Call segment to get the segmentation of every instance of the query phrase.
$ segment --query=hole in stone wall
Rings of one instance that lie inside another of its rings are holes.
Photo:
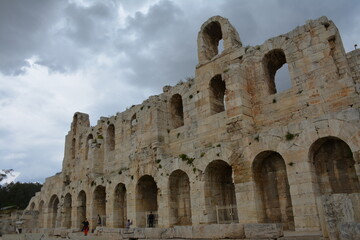
[[[89,134],[86,141],[85,154],[85,160],[87,160],[89,156],[90,146],[92,143],[93,139],[93,135],[91,134]]]
[[[212,59],[215,56],[219,54],[219,50],[223,51],[223,43],[222,45],[221,43],[222,47],[219,47],[219,41],[223,38],[222,33],[221,26],[219,22],[210,22],[204,29],[204,34],[203,36],[204,42],[206,46],[206,50],[205,55],[208,60]]]
[[[177,128],[184,125],[184,119],[183,108],[183,104],[181,95],[177,94],[176,94],[174,95],[173,95],[170,101],[170,105],[171,117],[173,128]]]
[[[71,151],[71,155],[72,159],[75,159],[76,151],[76,140],[74,137],[72,140]]]
[[[107,130],[107,138],[106,136],[108,150],[111,151],[115,149],[115,128],[113,124],[110,124]]]
[[[225,105],[226,107],[225,100],[225,96],[226,88],[225,81],[223,81],[221,75],[217,75],[211,79],[210,84],[210,104],[211,114],[213,114],[221,112],[225,110]]]
[[[265,74],[265,78],[268,88],[269,94],[274,94],[285,90],[291,88],[291,79],[288,71],[288,67],[285,55],[282,49],[276,49],[271,51],[264,56],[263,63]]]

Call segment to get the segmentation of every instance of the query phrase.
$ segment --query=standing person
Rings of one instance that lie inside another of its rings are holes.
[[[82,231],[83,231],[85,236],[87,236],[89,229],[89,223],[87,219],[86,219],[81,223],[83,224],[83,228]]]
[[[101,225],[101,218],[99,214],[98,214],[97,219],[97,223],[100,227]]]
[[[150,228],[153,228],[154,226],[154,219],[155,217],[153,213],[151,211],[150,214],[148,216],[148,224]]]
[[[125,226],[127,231],[128,232],[130,228],[131,224],[132,226],[132,221],[129,219],[128,219]]]

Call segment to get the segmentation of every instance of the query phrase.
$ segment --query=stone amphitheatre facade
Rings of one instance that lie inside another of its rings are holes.
[[[198,64],[195,70],[195,78],[172,86],[165,86],[162,93],[111,117],[102,117],[95,126],[90,126],[88,114],[75,113],[65,141],[65,149],[62,172],[47,178],[41,191],[32,198],[25,213],[35,218],[27,223],[28,232],[78,231],[85,216],[89,219],[91,228],[103,233],[121,231],[127,219],[134,221],[132,227],[144,238],[161,238],[146,236],[147,215],[151,210],[156,216],[156,229],[173,229],[173,236],[184,238],[236,238],[249,237],[252,227],[278,228],[298,232],[317,232],[336,240],[342,229],[350,229],[360,223],[360,115],[359,111],[360,51],[345,52],[339,32],[333,22],[324,17],[306,23],[285,34],[266,40],[261,46],[242,46],[238,33],[227,19],[215,15],[202,25],[198,35]],[[277,93],[276,72],[285,64],[292,87]],[[223,43],[223,51],[219,52],[219,42]],[[96,223],[98,214],[102,219],[101,224]]]

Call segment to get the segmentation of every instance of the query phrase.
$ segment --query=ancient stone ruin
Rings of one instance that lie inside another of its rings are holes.
[[[333,22],[324,17],[306,23],[285,34],[269,39],[259,46],[243,46],[237,32],[227,19],[215,15],[202,25],[198,35],[198,64],[195,70],[195,78],[172,86],[165,86],[162,93],[111,117],[103,117],[92,127],[87,114],[76,112],[66,139],[62,172],[46,179],[43,188],[30,202],[25,216],[37,215],[35,220],[24,219],[32,224],[24,231],[35,233],[60,234],[80,231],[82,222],[86,216],[94,233],[112,239],[127,238],[239,238],[279,238],[287,234],[313,234],[313,239],[359,239],[360,205],[360,114],[359,110],[360,50],[345,53],[339,32]],[[279,92],[277,74],[283,66],[288,73],[289,88]],[[154,228],[148,228],[148,217],[151,211],[155,216]],[[124,229],[127,218],[133,222],[129,232]]]

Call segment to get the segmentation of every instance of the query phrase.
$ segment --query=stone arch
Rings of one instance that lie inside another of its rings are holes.
[[[39,228],[43,228],[44,226],[44,222],[43,224],[44,218],[44,202],[42,199],[39,204],[38,211],[39,211],[38,226]]]
[[[170,106],[171,118],[172,126],[173,128],[177,128],[183,126],[184,124],[184,120],[183,105],[182,96],[179,94],[175,94],[171,97],[170,102]]]
[[[143,175],[138,181],[136,188],[136,213],[137,227],[146,227],[147,225],[147,215],[151,212],[156,215],[157,213],[158,208],[157,197],[157,185],[153,177],[149,175]]]
[[[32,210],[36,209],[35,208],[35,202],[32,202],[30,205],[29,209]]]
[[[285,54],[283,50],[281,49],[273,49],[264,55],[262,63],[263,63],[263,66],[265,74],[265,79],[268,89],[268,93],[270,94],[274,94],[278,92],[278,87],[280,90],[280,88],[285,90],[286,88],[287,87],[280,86],[280,80],[278,76],[277,78],[277,73],[280,73],[283,69],[285,73],[288,73],[288,69],[289,68],[285,69],[287,66],[287,62]],[[290,85],[291,88],[291,80],[289,76]],[[283,83],[281,84],[284,84],[284,80]]]
[[[205,196],[205,207],[208,214],[208,223],[223,223],[238,222],[238,219],[236,203],[235,188],[233,181],[232,172],[232,168],[229,164],[222,160],[214,160],[208,164],[205,170],[205,190],[204,188]]]
[[[93,135],[91,134],[90,133],[87,137],[86,142],[85,149],[86,147],[85,152],[85,160],[87,160],[89,156],[90,147],[93,140]]]
[[[225,81],[223,81],[221,76],[222,75],[218,74],[211,79],[209,85],[209,92],[210,110],[211,114],[215,114],[220,112],[225,111],[226,107],[225,97],[226,95],[226,86]]]
[[[114,193],[114,203],[113,201],[114,207],[114,214],[113,212],[114,220],[113,218],[114,227],[119,227],[124,228],[127,218],[127,206],[126,189],[125,185],[123,183],[119,183],[116,187]]]
[[[314,168],[319,188],[320,195],[326,194],[343,193],[360,193],[360,188],[359,179],[356,173],[355,166],[355,162],[352,151],[347,143],[339,138],[330,136],[328,137],[324,137],[317,140],[311,145],[309,153],[309,158]]]
[[[259,209],[260,221],[267,223],[282,223],[285,229],[290,230],[294,230],[294,220],[292,204],[290,192],[290,187],[288,181],[286,167],[283,157],[279,153],[272,151],[263,151],[256,156],[252,166],[254,179],[256,186],[256,198]]]
[[[81,228],[81,224],[86,218],[86,195],[85,191],[81,190],[78,195],[77,198],[77,218],[76,223],[78,228]]]
[[[170,221],[170,226],[177,225],[191,225],[192,222],[191,217],[191,212],[190,183],[188,175],[184,171],[180,170],[175,170],[170,174],[169,179],[169,199]]]
[[[202,25],[198,35],[198,41],[197,39],[198,48],[198,52],[199,64],[210,60],[214,57],[219,54],[219,50],[218,46],[220,41],[223,40],[223,47],[224,51],[231,48],[235,46],[242,46],[240,38],[237,32],[227,19],[220,16],[214,16],[209,19]]]
[[[50,199],[48,207],[48,214],[49,212],[48,219],[48,223],[50,227],[50,228],[54,228],[58,227],[58,216],[59,202],[59,198],[54,193]]]
[[[101,224],[102,226],[106,226],[106,188],[103,186],[100,185],[95,188],[93,196],[93,216],[96,217],[99,215],[101,219]],[[93,226],[95,230],[95,228],[97,226]]]
[[[72,224],[71,222],[72,218],[72,197],[70,193],[67,193],[65,196],[64,200],[63,209],[64,216],[63,219],[63,227],[67,228],[67,229],[71,228]]]
[[[113,151],[115,148],[115,128],[113,124],[110,124],[107,129],[106,142],[107,148],[109,151]]]

